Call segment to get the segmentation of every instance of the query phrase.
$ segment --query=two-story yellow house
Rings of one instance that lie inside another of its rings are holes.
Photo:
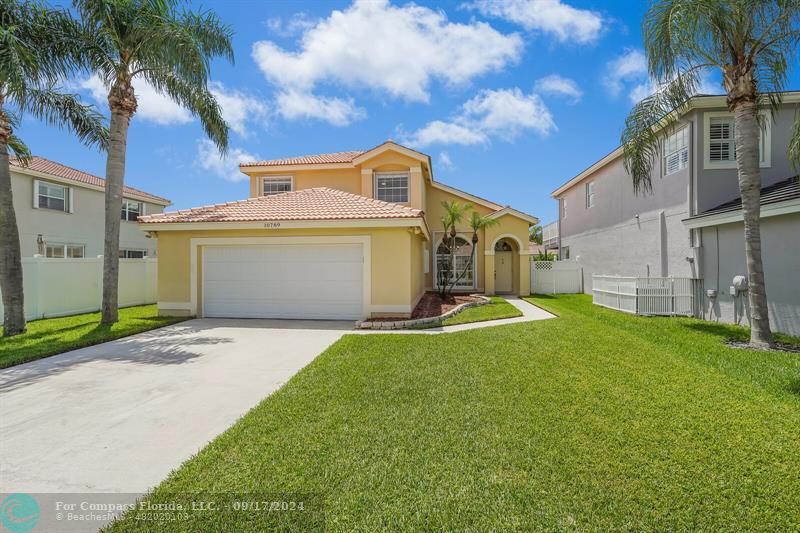
[[[479,232],[476,246],[466,218],[458,234],[464,240],[455,263],[468,271],[458,282],[458,292],[529,294],[528,231],[537,218],[434,181],[430,156],[389,141],[371,149],[240,164],[240,170],[250,177],[250,199],[138,218],[143,230],[158,237],[158,306],[161,314],[221,317],[351,319],[386,316],[408,317],[425,291],[435,289],[441,255],[443,201],[455,200],[472,206],[479,214],[495,218],[499,222]]]

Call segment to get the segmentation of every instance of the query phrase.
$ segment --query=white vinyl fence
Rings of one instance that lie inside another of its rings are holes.
[[[96,311],[101,308],[103,257],[72,259],[58,259],[35,256],[22,259],[26,319],[31,320],[40,318],[61,316]],[[120,307],[153,303],[157,301],[157,259],[153,258],[143,259],[120,259],[119,300]],[[3,318],[3,308],[0,304],[0,322]]]
[[[668,277],[632,277],[601,275],[592,275],[592,283],[593,303],[599,305],[626,312],[642,315],[680,315],[691,316],[696,315],[696,297],[699,287],[700,280],[690,278]]]
[[[531,292],[541,294],[576,293],[582,293],[582,270],[577,261],[571,260],[565,260],[563,261],[531,261],[530,265],[531,271]]]

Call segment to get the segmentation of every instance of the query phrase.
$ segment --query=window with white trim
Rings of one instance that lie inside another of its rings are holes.
[[[53,243],[47,243],[45,246],[45,256],[49,258],[81,258],[85,257],[85,245],[81,244]]]
[[[454,286],[456,288],[475,288],[475,249],[470,242],[458,235],[455,240],[455,250],[454,265],[451,271],[450,267],[451,251],[448,245],[450,239],[440,241],[436,251],[435,274],[435,279],[438,287],[445,283],[449,284],[458,279]]]
[[[292,176],[271,176],[263,178],[262,194],[266,196],[290,192],[293,190],[293,180]]]
[[[122,204],[121,219],[128,221],[137,221],[138,217],[142,215],[142,202],[135,201],[126,199],[123,199]]]
[[[586,205],[587,209],[592,208],[595,204],[595,182],[591,181],[586,184]]]
[[[709,161],[714,162],[735,162],[736,158],[735,136],[734,131],[735,126],[733,116],[729,117],[711,117],[709,123],[709,132],[707,141],[709,148]]]
[[[147,255],[147,251],[140,249],[119,249],[119,258],[124,259],[144,259]]]
[[[705,116],[705,168],[736,168],[735,121],[733,115],[727,112],[707,112]],[[759,133],[759,158],[760,166],[768,168],[771,164],[771,116],[766,112],[760,112],[759,117],[760,124]]]
[[[562,207],[562,219],[565,219],[567,216],[567,200],[564,198],[563,197],[561,201]]]
[[[664,158],[663,161],[663,171],[665,176],[675,173],[688,167],[689,153],[689,140],[688,127],[684,127],[669,136],[664,140],[663,149]]]
[[[379,200],[395,203],[407,203],[409,199],[409,193],[408,189],[409,177],[407,173],[376,173],[375,178],[374,197]]]
[[[38,181],[38,189],[37,193],[38,199],[37,207],[66,212],[69,212],[69,188],[58,184],[42,181]]]

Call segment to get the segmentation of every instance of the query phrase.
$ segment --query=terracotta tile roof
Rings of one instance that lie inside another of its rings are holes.
[[[319,187],[232,202],[139,217],[139,222],[144,224],[167,223],[228,222],[326,220],[388,219],[401,218],[415,218],[423,216],[421,210],[369,198],[325,187]]]
[[[320,164],[341,163],[350,163],[357,157],[367,152],[360,149],[356,151],[347,151],[323,154],[309,155],[280,159],[241,163],[239,167],[262,166],[306,165]]]
[[[77,182],[105,188],[105,180],[102,178],[47,159],[39,156],[33,156],[27,166],[23,166],[16,158],[10,158],[10,164],[15,167],[23,169],[27,169],[41,173]],[[147,198],[159,203],[170,204],[170,200],[130,187],[124,186],[124,193],[135,195]]]

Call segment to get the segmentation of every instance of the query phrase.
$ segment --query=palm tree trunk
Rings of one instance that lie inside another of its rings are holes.
[[[110,324],[118,322],[119,243],[122,202],[122,195],[124,180],[127,137],[130,118],[132,113],[112,105],[106,170],[105,199],[105,225],[103,279],[102,312],[101,323]]]
[[[770,328],[761,249],[760,224],[760,191],[761,185],[759,143],[760,126],[758,120],[758,110],[754,101],[747,100],[737,104],[734,108],[736,155],[744,225],[745,250],[748,279],[748,296],[751,320],[751,332],[750,345],[761,348],[770,347],[774,344]]]
[[[13,201],[7,141],[10,131],[0,110],[0,288],[4,310],[3,333],[6,337],[17,335],[25,332],[26,326],[24,308],[23,277],[20,241]]]

